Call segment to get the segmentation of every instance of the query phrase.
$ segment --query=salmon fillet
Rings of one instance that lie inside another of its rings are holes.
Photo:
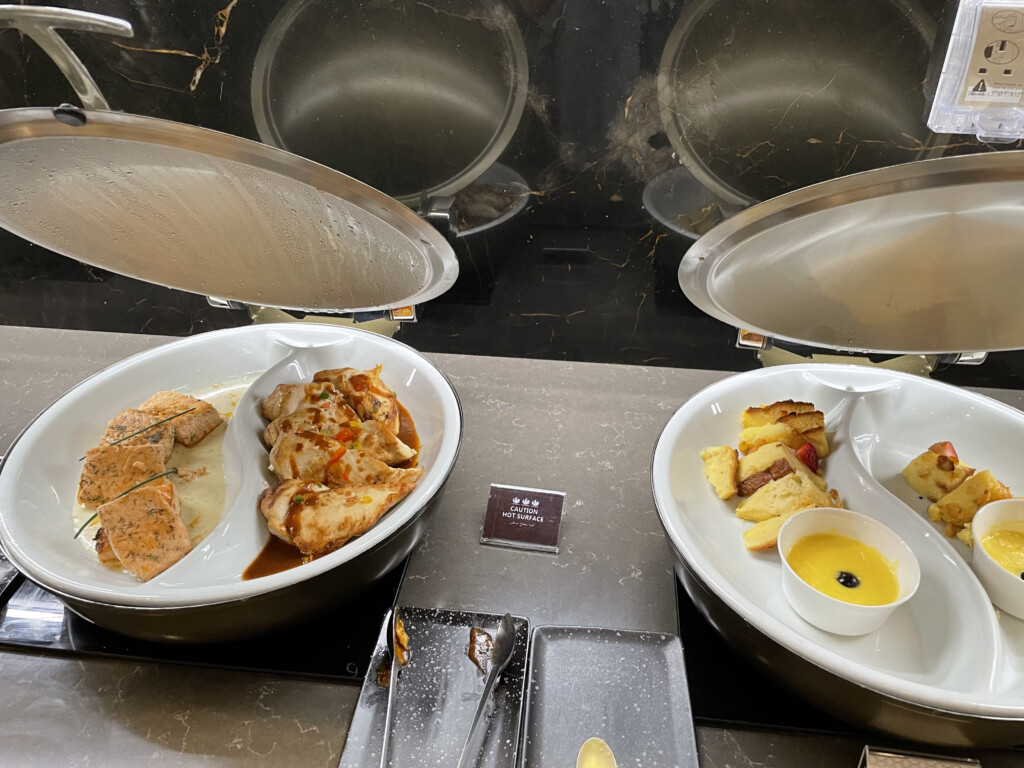
[[[168,423],[174,426],[175,440],[185,446],[193,446],[199,442],[223,422],[223,417],[212,405],[202,400],[183,394],[171,391],[161,391],[156,393],[139,406],[139,410],[164,418],[181,414],[185,411],[192,410],[174,418]]]
[[[126,409],[108,423],[108,427],[101,440],[101,445],[115,443],[126,446],[152,444],[160,445],[164,451],[164,461],[168,459],[173,448],[174,438],[174,429],[173,422],[164,422],[154,426],[161,419],[144,411],[135,409]]]
[[[106,445],[87,450],[77,495],[80,504],[97,505],[107,502],[141,482],[165,472],[164,450],[162,446],[148,443],[143,445]]]
[[[165,482],[141,487],[114,500],[101,505],[98,509],[101,524],[111,547],[124,568],[144,582],[161,573],[186,555],[191,549],[190,537],[180,517],[180,504],[174,484]]]

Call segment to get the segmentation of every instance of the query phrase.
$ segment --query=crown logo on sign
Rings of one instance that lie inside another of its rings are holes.
[[[535,499],[530,502],[530,503],[532,507],[538,507],[540,502],[536,499]]]
[[[519,497],[513,497],[512,502],[512,503],[517,505],[520,504],[520,500],[521,501]]]

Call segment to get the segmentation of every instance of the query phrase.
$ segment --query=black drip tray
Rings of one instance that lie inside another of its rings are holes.
[[[691,602],[689,596],[677,585],[677,599],[680,634],[684,649],[688,682],[694,719],[707,724],[738,725],[756,728],[807,730],[846,734],[857,733],[857,729],[816,708],[749,663],[745,658],[732,649]]]
[[[18,647],[132,659],[172,662],[340,680],[361,685],[372,655],[384,614],[394,604],[407,564],[406,560],[379,581],[366,592],[348,603],[333,605],[329,613],[273,633],[225,643],[179,645],[140,640],[105,630],[66,609],[55,596],[20,576],[4,590],[4,580],[0,578],[0,647]],[[0,557],[0,577],[4,575],[4,566],[10,566]]]

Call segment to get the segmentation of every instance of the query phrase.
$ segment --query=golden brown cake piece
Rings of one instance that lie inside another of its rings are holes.
[[[811,471],[804,462],[797,457],[794,449],[781,442],[774,442],[765,444],[744,456],[740,459],[737,475],[737,481],[741,484],[753,476],[768,471],[781,460],[794,472],[805,472],[820,489],[826,490],[826,482],[823,477]],[[771,479],[777,479],[785,473],[773,472]]]
[[[814,447],[819,459],[826,457],[830,452],[830,447],[828,443],[824,427],[820,427],[801,433],[801,437],[804,441],[809,443]]]
[[[1012,494],[1009,488],[996,479],[987,469],[967,478],[954,490],[929,506],[928,511],[930,519],[937,522],[945,522],[954,526],[947,525],[946,534],[951,537],[956,535],[956,529],[971,521],[979,508],[992,501],[1011,498]]]
[[[823,429],[825,425],[824,418],[824,414],[818,410],[782,415],[778,420],[778,423],[786,424],[792,427],[796,431],[800,433],[805,433],[811,430]]]
[[[743,532],[744,545],[747,549],[753,551],[761,551],[776,548],[779,531],[786,520],[801,510],[793,510],[760,522]]]
[[[771,482],[760,488],[737,506],[736,515],[744,519],[759,522],[791,511],[815,507],[832,507],[837,506],[830,494],[820,488],[804,473],[793,472]]]
[[[778,423],[749,427],[741,431],[738,445],[740,452],[747,454],[768,443],[779,442],[789,446],[795,450],[808,441],[789,425]]]
[[[910,462],[902,471],[902,475],[915,491],[934,503],[957,488],[969,477],[974,474],[975,470],[962,462],[958,458],[936,453],[930,450],[921,454]]]
[[[136,485],[165,471],[163,446],[152,444],[130,446],[118,445],[101,446],[87,450],[77,494],[77,502],[88,505],[98,505],[107,502]]]
[[[223,417],[211,404],[191,396],[171,391],[159,391],[139,406],[139,410],[153,414],[160,418],[174,417],[169,423],[174,426],[176,441],[186,446],[194,446],[223,422]]]
[[[187,530],[180,517],[180,505],[174,485],[168,482],[146,485],[100,506],[98,510],[101,524],[113,551],[124,568],[143,581],[147,581],[165,570],[186,555],[192,548]]]
[[[785,400],[758,407],[747,408],[741,415],[741,423],[743,428],[759,426],[776,423],[783,417],[789,414],[811,412],[815,410],[814,405],[810,403]]]
[[[704,464],[704,473],[720,499],[731,499],[738,492],[736,478],[738,466],[738,458],[736,450],[728,446],[712,446],[703,449],[700,454]]]
[[[165,461],[169,458],[174,442],[174,429],[173,422],[162,422],[158,417],[144,411],[135,409],[127,409],[111,420],[101,440],[101,444],[108,445],[113,444],[129,446],[134,445],[156,444],[163,448]]]

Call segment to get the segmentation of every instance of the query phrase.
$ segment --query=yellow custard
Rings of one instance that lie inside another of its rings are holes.
[[[893,602],[899,597],[899,587],[895,564],[886,559],[878,550],[854,539],[833,533],[818,533],[798,539],[788,552],[786,559],[792,569],[800,578],[819,591],[838,600],[859,605],[881,605]]]
[[[1017,520],[991,528],[981,539],[981,543],[985,550],[997,564],[1014,575],[1024,577],[1024,531],[1024,525]]]

